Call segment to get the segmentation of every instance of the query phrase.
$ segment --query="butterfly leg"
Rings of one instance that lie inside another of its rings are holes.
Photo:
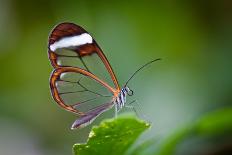
[[[127,108],[128,108],[132,109],[135,113],[138,118],[139,116],[139,115],[137,111],[133,105],[130,105],[133,103],[137,101],[138,100],[134,100],[124,106]]]
[[[126,108],[128,108],[132,109],[135,113],[138,118],[139,116],[139,115],[137,111],[134,106],[125,105]]]
[[[115,104],[114,107],[115,105],[115,118],[117,118],[118,109],[117,106],[119,105]]]
[[[143,114],[141,110],[141,106],[137,99],[135,100],[134,100],[127,104],[125,107],[130,108],[132,108],[134,112],[135,112],[137,117],[141,118],[149,122],[150,123],[151,122],[145,114]],[[133,105],[130,104],[132,104],[135,103],[138,107],[139,111],[137,111]]]

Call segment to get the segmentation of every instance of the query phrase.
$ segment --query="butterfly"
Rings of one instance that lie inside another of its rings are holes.
[[[111,66],[104,53],[90,34],[80,26],[73,23],[64,22],[57,25],[51,32],[49,36],[48,47],[48,56],[54,69],[51,74],[50,79],[50,88],[53,99],[57,102],[59,106],[70,112],[77,114],[80,117],[72,124],[71,129],[81,128],[87,126],[101,114],[115,106],[116,113],[122,109],[125,105],[127,95],[132,96],[133,92],[127,85],[129,81],[133,78],[136,73],[146,66],[160,59],[152,60],[141,67],[130,77],[122,88],[120,87],[117,79]]]

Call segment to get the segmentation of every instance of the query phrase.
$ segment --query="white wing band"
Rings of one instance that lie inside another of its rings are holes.
[[[75,36],[67,37],[61,39],[57,41],[50,45],[50,50],[53,51],[58,50],[56,49],[62,48],[78,46],[83,45],[88,43],[92,43],[93,41],[92,37],[87,33],[83,33],[83,34]]]

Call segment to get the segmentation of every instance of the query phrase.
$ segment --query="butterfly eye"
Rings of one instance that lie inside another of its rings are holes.
[[[129,90],[127,94],[130,96],[131,96],[135,93],[131,90]]]

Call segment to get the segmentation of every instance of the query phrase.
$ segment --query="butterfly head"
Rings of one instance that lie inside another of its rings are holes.
[[[127,86],[126,86],[122,88],[121,92],[125,95],[127,95],[132,96],[133,94],[133,90],[132,90]]]

